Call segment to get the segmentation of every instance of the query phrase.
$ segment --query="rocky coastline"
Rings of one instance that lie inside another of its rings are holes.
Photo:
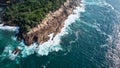
[[[48,39],[49,41],[49,36],[48,35],[52,33],[54,33],[54,36],[61,31],[61,30],[64,25],[64,21],[67,19],[68,15],[72,14],[74,9],[75,9],[76,6],[78,6],[81,0],[66,0],[68,1],[63,4],[65,5],[61,5],[61,6],[58,10],[54,12],[50,12],[42,22],[43,23],[40,23],[37,27],[30,29],[30,31],[22,36],[25,42],[25,44],[29,45],[28,46],[33,43],[36,42],[40,44],[42,44],[42,43],[47,41]]]
[[[30,28],[30,31],[26,33],[25,33],[22,31],[21,31],[17,34],[18,38],[18,40],[19,40],[23,39],[26,45],[29,46],[35,42],[38,42],[36,43],[41,44],[49,40],[50,37],[48,35],[52,34],[53,32],[54,36],[59,33],[64,26],[64,23],[68,16],[73,13],[73,11],[77,6],[81,6],[80,5],[81,0],[66,0],[66,2],[62,5],[61,6],[59,9],[54,12],[49,12],[49,14],[47,14],[45,19],[41,20],[43,21],[35,27],[34,28]],[[16,53],[20,52],[20,50],[17,46],[14,51],[12,53],[16,54]],[[10,25],[12,24],[8,24],[6,25],[13,26],[14,26],[14,24]],[[6,24],[5,22],[4,24]]]

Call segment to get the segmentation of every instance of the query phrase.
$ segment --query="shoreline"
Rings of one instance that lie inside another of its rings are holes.
[[[49,34],[54,33],[54,36],[60,32],[64,25],[64,22],[70,14],[72,14],[74,9],[76,9],[74,8],[80,4],[77,4],[81,2],[81,0],[75,0],[77,1],[71,0],[66,0],[68,1],[63,4],[65,5],[61,5],[61,7],[57,10],[55,12],[51,12],[45,16],[47,17],[41,22],[43,23],[41,23],[34,28],[30,29],[30,31],[26,34],[23,35],[23,39],[24,39],[26,45],[27,43],[28,47],[29,45],[35,43],[33,42],[38,42],[36,43],[41,44],[49,40],[50,37],[47,35],[51,35]]]
[[[25,44],[28,46],[29,46],[35,42],[38,42],[36,43],[41,44],[49,40],[50,38],[49,34],[50,36],[50,34],[54,34],[52,39],[59,33],[60,33],[62,28],[64,27],[64,23],[67,18],[70,14],[74,14],[73,11],[77,6],[80,6],[81,0],[75,0],[77,1],[71,0],[66,0],[68,1],[63,4],[65,5],[61,5],[61,7],[57,10],[55,12],[51,12],[48,14],[47,14],[45,19],[41,21],[43,22],[41,23],[34,28],[30,29],[30,31],[28,33],[24,34],[20,32],[17,34],[19,34],[18,37],[19,37],[18,41],[22,39],[23,39]],[[13,54],[17,54],[22,50],[18,47],[17,47],[12,51]],[[40,45],[36,46],[39,47],[39,46]]]

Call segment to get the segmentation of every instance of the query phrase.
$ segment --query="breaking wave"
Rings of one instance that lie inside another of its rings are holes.
[[[19,32],[19,27],[13,26],[4,26],[4,24],[0,24],[0,30],[6,30],[10,31]]]

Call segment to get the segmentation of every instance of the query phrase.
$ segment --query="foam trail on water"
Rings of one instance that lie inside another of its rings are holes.
[[[106,59],[109,61],[107,62],[112,61],[112,63],[110,63],[109,67],[114,68],[119,68],[120,66],[120,30],[119,32],[120,28],[120,25],[119,27],[120,24],[116,24],[114,25],[113,26],[114,30],[112,35],[109,35],[109,38],[107,39],[108,43],[104,44],[109,48],[107,53],[106,54]],[[113,47],[114,45],[114,49]]]
[[[2,54],[1,55],[2,60],[3,60],[7,57],[8,57],[12,60],[14,60],[16,56],[12,54],[11,55],[13,48],[13,46],[9,45],[7,46],[6,46]]]
[[[104,6],[108,6],[112,8],[112,10],[115,10],[113,6],[105,1],[106,0],[92,0],[88,1],[90,0],[85,0],[84,4],[85,2],[85,5],[93,5]]]

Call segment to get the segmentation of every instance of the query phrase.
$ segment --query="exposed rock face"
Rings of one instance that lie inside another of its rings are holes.
[[[21,51],[18,47],[16,48],[11,52],[14,54],[16,54],[20,52]]]
[[[30,30],[27,34],[23,34],[22,36],[25,42],[28,46],[33,43],[35,42],[42,43],[48,40],[49,38],[49,36],[48,35],[52,33],[54,33],[54,36],[61,31],[61,30],[64,25],[64,21],[67,19],[68,15],[72,14],[73,10],[73,8],[74,10],[76,6],[78,6],[81,0],[67,0],[67,2],[63,3],[65,4],[61,6],[57,11],[53,12],[50,12],[47,16],[46,14],[46,18],[41,22],[43,23],[40,23],[37,27],[30,29]]]

